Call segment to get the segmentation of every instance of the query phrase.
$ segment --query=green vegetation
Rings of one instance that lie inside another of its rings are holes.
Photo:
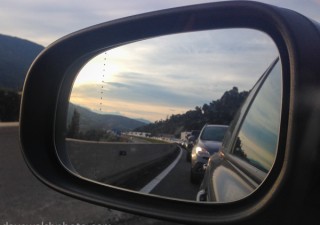
[[[80,116],[79,112],[75,109],[73,113],[72,119],[70,124],[69,124],[67,133],[67,137],[72,138],[78,138],[80,134],[79,125],[80,127]]]
[[[80,113],[81,117],[79,126],[79,130],[84,133],[90,130],[112,130],[127,131],[131,131],[138,127],[144,126],[145,123],[132,119],[122,116],[116,115],[102,114],[96,113],[84,107],[70,103],[69,102],[68,115],[68,124],[72,123],[71,122],[74,110]]]
[[[80,132],[78,136],[78,139],[85,140],[95,141],[110,142],[128,142],[128,139],[117,135],[111,132],[107,132],[104,130],[92,129],[84,132]]]
[[[140,132],[146,132],[151,133],[152,136],[157,136],[161,134],[172,134],[179,138],[182,131],[195,130],[199,130],[206,124],[221,124],[228,125],[232,120],[235,114],[246,98],[249,92],[245,91],[239,92],[237,87],[234,87],[230,90],[225,92],[221,98],[213,101],[208,104],[204,104],[202,107],[196,106],[194,110],[189,110],[184,114],[172,115],[165,120],[156,121],[155,123],[149,124],[145,126],[137,128],[135,131]]]
[[[77,139],[84,140],[94,141],[109,142],[130,142],[130,140],[126,137],[120,136],[115,134],[111,132],[107,132],[103,130],[92,129],[85,132],[80,132],[77,137]]]
[[[78,129],[76,138],[86,140],[90,140],[112,142],[130,142],[130,137],[128,138],[106,130],[111,130],[126,131],[134,129],[138,132],[144,132],[151,133],[151,136],[159,136],[162,134],[170,134],[179,138],[182,131],[196,130],[200,130],[204,124],[224,124],[228,126],[241,105],[246,98],[249,92],[245,91],[239,92],[237,87],[234,87],[230,90],[225,92],[221,98],[217,100],[214,100],[208,104],[204,104],[202,107],[196,106],[194,110],[189,110],[184,114],[172,115],[165,120],[161,120],[150,124],[137,127],[141,123],[130,119],[118,116],[97,114],[85,108],[70,104],[69,109],[69,119],[68,138]],[[149,142],[152,141],[159,143],[157,140],[146,138],[145,140]],[[81,115],[80,121],[77,114]],[[124,124],[128,124],[125,127]],[[142,139],[144,137],[138,137]],[[160,143],[164,143],[161,140]],[[130,126],[128,125],[130,121]]]
[[[138,140],[140,139],[141,140],[144,142],[155,144],[168,144],[168,142],[163,140],[155,139],[146,137],[142,137],[132,136],[129,135],[128,137],[131,137]]]
[[[85,130],[81,130],[80,127],[82,117],[77,108],[76,107],[73,111],[72,117],[67,129],[67,138],[71,138],[83,140],[97,141],[112,142],[129,142],[128,138],[122,137],[113,132],[109,131],[107,131],[104,129],[98,128]]]

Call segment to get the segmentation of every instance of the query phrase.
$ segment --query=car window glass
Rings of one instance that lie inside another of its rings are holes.
[[[260,84],[262,81],[261,80],[265,73],[268,73],[269,69],[271,69],[273,66],[273,62],[268,69],[266,71],[260,78],[258,81],[250,91],[248,96],[244,98],[246,99],[243,103],[238,111],[235,115],[229,126],[229,129],[226,131],[222,145],[222,150],[225,151],[230,151],[230,148],[232,148],[232,141],[231,141],[235,130],[239,130],[236,128],[239,127],[239,122],[237,121],[242,121],[243,116],[244,117],[248,107],[254,96],[254,93],[256,93],[258,88],[259,88]]]
[[[268,172],[271,168],[275,158],[277,147],[279,132],[281,108],[281,98],[282,94],[281,91],[282,84],[280,63],[278,62],[268,76],[253,102],[241,126],[232,154],[242,159],[262,171]]]
[[[206,127],[203,131],[201,137],[202,140],[206,140],[215,141],[221,142],[224,137],[227,127]]]

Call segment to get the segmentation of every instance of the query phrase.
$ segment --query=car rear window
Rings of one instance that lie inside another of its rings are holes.
[[[208,126],[206,127],[205,127],[201,135],[201,139],[203,140],[207,140],[214,141],[222,142],[223,139],[226,131],[227,129],[227,127],[215,126]]]

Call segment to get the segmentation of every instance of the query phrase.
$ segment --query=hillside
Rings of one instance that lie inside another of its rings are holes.
[[[74,111],[76,109],[80,116],[79,123],[79,131],[83,133],[90,130],[113,130],[126,131],[130,131],[142,126],[146,125],[146,123],[141,122],[137,120],[131,119],[123,116],[103,114],[99,114],[89,110],[89,109],[76,105],[70,103],[68,113],[68,123],[70,125]]]
[[[21,39],[0,34],[0,89],[11,89],[17,91],[22,89],[23,83],[28,69],[33,61],[36,57],[44,48],[44,47],[26,40]]]
[[[19,93],[12,91],[4,89],[0,89],[0,122],[8,122],[17,121],[19,120],[19,116],[20,104],[21,96]]]
[[[180,133],[184,131],[196,130],[200,130],[206,124],[220,124],[229,125],[237,111],[243,102],[246,98],[249,92],[245,91],[239,92],[237,87],[234,87],[230,90],[225,92],[220,99],[214,100],[208,104],[204,104],[203,106],[196,106],[194,110],[190,110],[183,114],[172,115],[165,120],[156,121],[155,123],[149,124],[143,127],[136,128],[136,131],[141,132],[146,132],[150,133],[154,136],[157,136],[161,134],[169,134],[177,136],[175,137],[180,137]]]

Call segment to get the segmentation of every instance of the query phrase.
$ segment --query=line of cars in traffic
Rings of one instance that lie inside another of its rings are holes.
[[[188,133],[185,137],[183,141],[182,139],[181,146],[187,151],[186,158],[186,159],[189,163],[191,160],[191,152],[195,142],[199,136],[200,132],[200,130],[191,130],[193,131],[189,132]]]
[[[228,126],[227,125],[207,124],[200,130],[193,130],[186,135],[185,140],[181,141],[181,145],[186,151],[186,161],[191,162],[190,179],[191,183],[197,184],[201,183],[205,173],[207,164],[210,156],[218,152],[221,147],[222,141],[227,130]]]
[[[212,124],[207,124],[201,129],[198,136],[189,135],[187,144],[183,146],[187,152],[187,161],[191,161],[190,178],[191,183],[200,184],[200,188],[197,197],[197,201],[204,201],[227,202],[238,200],[247,196],[255,190],[264,181],[273,165],[276,153],[278,143],[281,106],[281,87],[281,64],[277,58],[262,76],[253,88],[243,105],[237,113],[229,126]],[[264,121],[268,121],[268,126],[265,125]]]
[[[202,181],[207,164],[210,156],[216,153],[220,150],[223,138],[229,126],[224,125],[220,125],[206,124],[202,129],[198,137],[194,142],[191,153],[188,153],[189,156],[190,154],[191,160],[190,181],[193,183],[199,183]]]

